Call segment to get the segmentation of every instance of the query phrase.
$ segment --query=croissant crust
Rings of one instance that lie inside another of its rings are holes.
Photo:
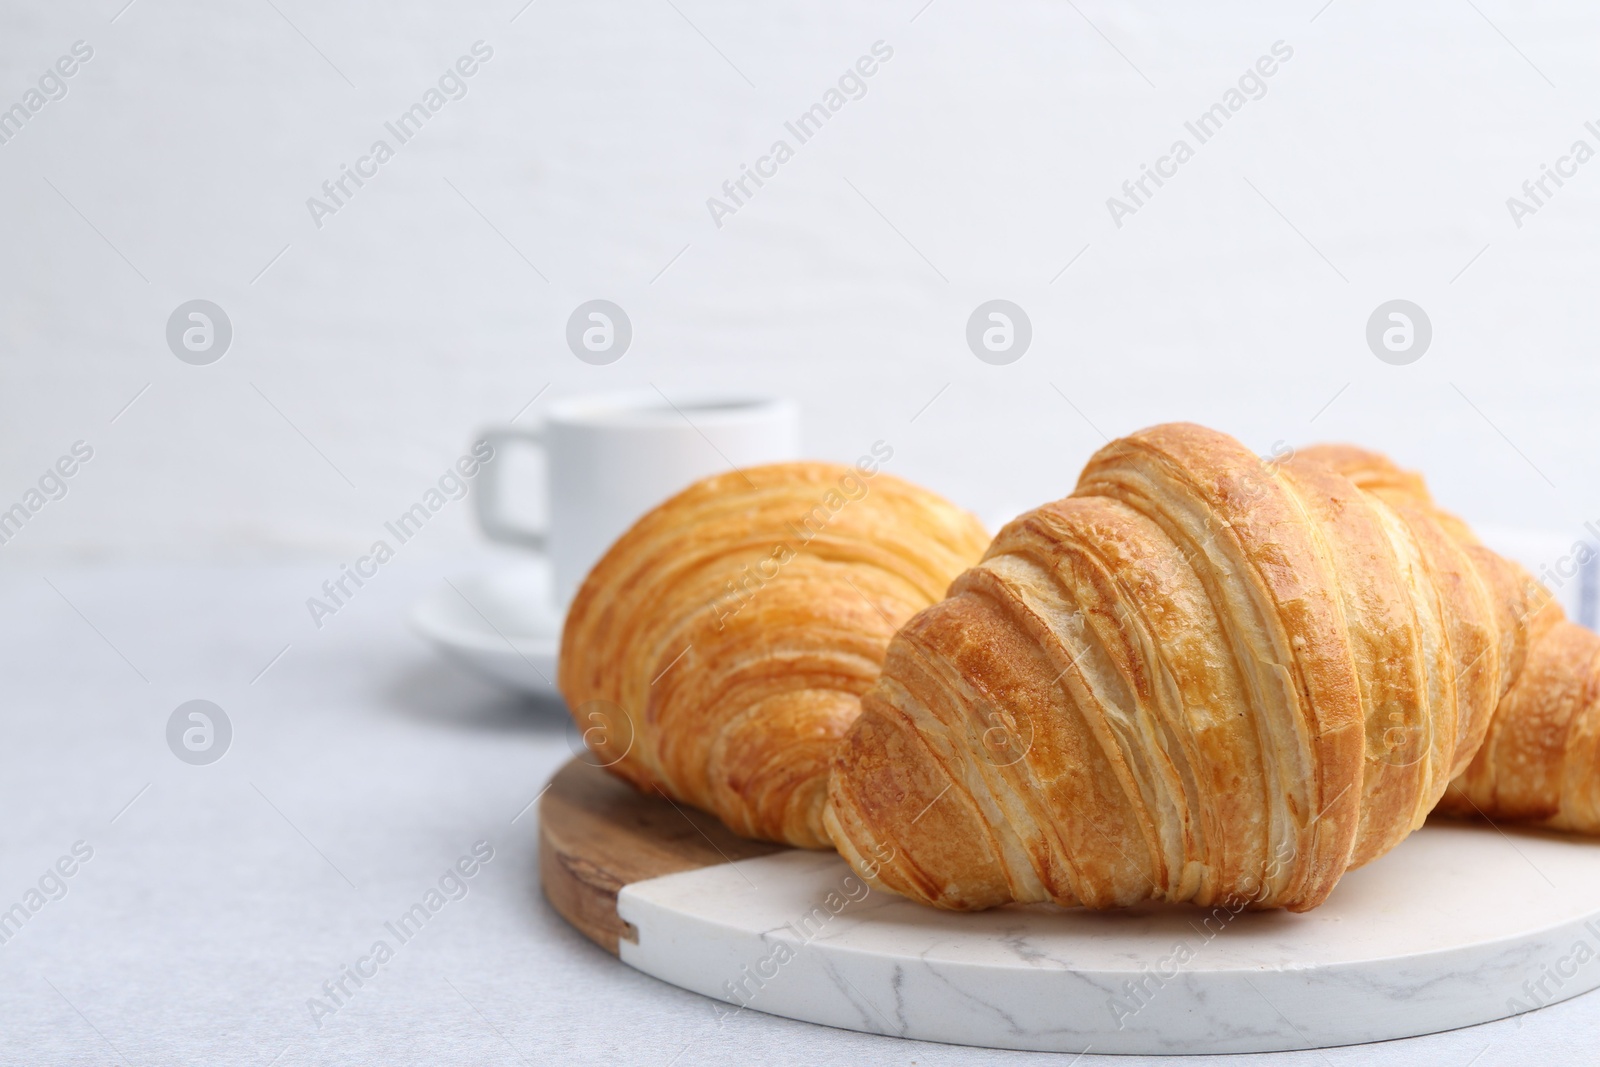
[[[976,519],[935,495],[862,463],[852,467],[806,462],[759,467],[704,479],[644,516],[606,553],[581,586],[564,625],[558,682],[596,761],[637,785],[712,812],[740,834],[807,847],[827,847],[822,819],[829,753],[859,712],[859,697],[876,679],[890,637],[902,622],[940,597],[953,577],[980,557],[988,537]]]
[[[1384,853],[1422,823],[1457,774],[1471,778],[1497,708],[1520,674],[1542,613],[1527,574],[1480,546],[1463,524],[1434,507],[1420,481],[1372,454],[1334,447],[1265,462],[1228,436],[1190,424],[1168,424],[1112,442],[1090,459],[1073,495],[1014,519],[943,600],[914,616],[892,640],[882,674],[833,759],[825,824],[842,855],[875,883],[942,908],[975,909],[1021,900],[1110,908],[1149,899],[1307,909],[1323,901],[1344,872]]]

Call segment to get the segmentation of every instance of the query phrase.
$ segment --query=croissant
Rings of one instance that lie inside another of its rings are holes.
[[[1433,507],[1419,481],[1384,463],[1336,450],[1265,462],[1228,436],[1191,424],[1167,424],[1110,443],[1089,461],[1072,496],[1024,514],[1003,528],[978,565],[957,578],[945,599],[915,615],[891,641],[882,674],[833,757],[824,825],[840,853],[870,882],[944,909],[979,909],[1015,901],[1110,907],[1155,900],[1307,910],[1325,899],[1344,872],[1383,854],[1421,824],[1457,776],[1475,801],[1497,782],[1502,806],[1528,746],[1494,742],[1503,733],[1522,736],[1521,718],[1559,719],[1534,692],[1551,615],[1529,575],[1477,543],[1463,524]],[[1524,692],[1541,711],[1496,718],[1503,697]],[[1475,758],[1493,729],[1487,764]]]
[[[979,559],[989,538],[977,519],[933,494],[878,470],[890,451],[881,441],[853,467],[811,462],[764,466],[711,477],[688,488],[644,516],[613,545],[587,577],[570,608],[562,638],[557,681],[597,762],[638,786],[714,813],[739,834],[813,848],[829,846],[822,822],[830,751],[859,712],[859,696],[875,681],[892,633],[914,612],[936,601],[956,574]]]
[[[1519,569],[1519,588],[1510,592],[1513,608],[1525,616],[1521,648],[1512,648],[1513,664],[1521,664],[1513,684],[1496,709],[1486,736],[1469,766],[1454,778],[1436,809],[1441,814],[1533,823],[1592,835],[1600,831],[1600,634],[1566,620],[1558,603],[1541,588],[1525,601],[1516,599],[1529,579]],[[1398,469],[1383,456],[1349,446],[1317,446],[1300,454],[1336,469],[1364,489],[1391,501],[1429,508],[1468,552],[1486,553],[1466,525],[1437,509],[1420,477]]]

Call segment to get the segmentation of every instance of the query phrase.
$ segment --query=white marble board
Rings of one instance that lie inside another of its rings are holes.
[[[790,851],[634,882],[618,893],[618,914],[637,928],[637,943],[621,942],[620,957],[640,971],[724,1002],[729,1012],[752,1010],[849,1029],[958,1044],[1073,1053],[1240,1053],[1324,1047],[1417,1035],[1494,1020],[1600,987],[1600,844],[1540,833],[1432,822],[1382,859],[1345,877],[1326,904],[1303,915],[1155,906],[1108,913],[1019,906],[974,914],[942,913],[866,887],[833,853]]]

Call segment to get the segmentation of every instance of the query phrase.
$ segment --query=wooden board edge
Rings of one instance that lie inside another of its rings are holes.
[[[618,914],[618,895],[625,885],[661,876],[784,851],[786,846],[739,837],[710,815],[660,797],[645,794],[615,776],[576,757],[555,773],[539,804],[538,858],[542,891],[553,908],[578,931],[613,955],[620,955],[620,942],[638,943],[638,930]]]
[[[567,922],[606,951],[619,956],[621,939],[637,943],[637,930],[619,916],[617,895],[621,889],[583,876],[578,866],[555,846],[541,819],[539,842],[539,864],[541,885],[546,899]]]

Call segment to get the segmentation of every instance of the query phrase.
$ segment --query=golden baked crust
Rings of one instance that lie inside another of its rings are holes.
[[[581,586],[564,625],[558,684],[600,762],[642,789],[654,790],[714,813],[740,834],[807,847],[828,847],[821,820],[829,753],[859,711],[859,697],[876,679],[891,634],[907,617],[941,597],[952,578],[980,557],[989,538],[976,519],[937,496],[885,473],[805,461],[739,470],[700,481],[642,517],[603,557]]]
[[[1111,907],[1152,899],[1308,909],[1323,901],[1345,871],[1382,854],[1422,823],[1455,775],[1469,766],[1521,664],[1531,595],[1525,573],[1479,546],[1464,525],[1434,508],[1421,482],[1371,453],[1332,445],[1281,462],[1263,461],[1230,437],[1192,424],[1168,424],[1112,442],[1090,459],[1073,495],[1014,519],[943,600],[913,617],[892,640],[880,681],[864,696],[862,713],[834,754],[825,823],[840,853],[874,883],[940,907],[973,910],[1019,900]]]
[[[1491,720],[1473,728],[1455,778],[1435,809],[1444,814],[1536,823],[1553,828],[1600,834],[1600,635],[1566,620],[1557,602],[1522,568],[1482,547],[1464,524],[1433,509],[1466,550],[1491,589],[1501,616],[1498,629],[1508,638],[1501,646],[1503,694]],[[1363,488],[1387,497],[1404,494],[1421,506],[1433,507],[1419,477],[1400,470],[1382,456],[1349,446],[1321,446],[1301,454],[1341,471]]]

